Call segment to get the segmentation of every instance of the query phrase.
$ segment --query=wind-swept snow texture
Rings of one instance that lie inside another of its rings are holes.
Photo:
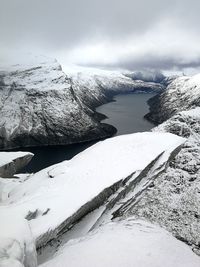
[[[41,267],[89,267],[93,266],[98,267],[108,267],[112,266],[117,267],[200,267],[200,258],[193,253],[184,243],[179,241],[166,231],[157,226],[151,224],[141,220],[134,220],[134,218],[130,218],[120,222],[112,222],[103,226],[98,229],[94,230],[84,237],[70,241],[65,245],[63,249],[58,251],[54,258],[47,262],[41,265]]]
[[[0,177],[7,177],[5,178],[11,177],[15,174],[21,169],[29,163],[33,156],[33,154],[29,152],[0,152]]]
[[[37,173],[10,191],[8,199],[3,201],[3,205],[8,207],[29,220],[32,231],[38,247],[44,245],[50,240],[56,237],[60,232],[68,230],[70,227],[86,214],[103,204],[120,186],[124,184],[136,173],[138,174],[145,168],[154,161],[157,160],[157,167],[162,166],[168,159],[176,148],[182,145],[185,139],[179,137],[168,133],[139,133],[129,135],[119,136],[102,141],[79,154],[69,161],[65,161],[59,164],[52,166]]]

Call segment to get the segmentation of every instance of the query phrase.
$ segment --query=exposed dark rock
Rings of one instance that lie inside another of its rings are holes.
[[[3,178],[11,178],[11,177],[22,169],[29,163],[33,156],[33,154],[28,152],[1,152],[0,155],[0,177]]]

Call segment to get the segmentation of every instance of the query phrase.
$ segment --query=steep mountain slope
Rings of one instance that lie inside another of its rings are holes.
[[[73,67],[70,69],[69,67],[65,67],[65,71],[70,78],[72,82],[74,91],[81,101],[88,106],[93,108],[103,103],[108,101],[113,95],[121,93],[138,92],[154,92],[158,93],[164,90],[165,87],[162,84],[153,82],[145,81],[138,79],[133,79],[124,74],[119,71],[112,71],[95,69],[79,67]]]
[[[161,125],[154,129],[154,131],[165,132],[173,132],[181,136],[183,135],[188,137],[188,139],[179,153],[169,165],[166,171],[159,175],[148,190],[144,191],[137,203],[132,202],[124,212],[123,216],[127,215],[128,216],[133,215],[137,217],[147,219],[152,222],[157,223],[171,232],[179,239],[190,245],[193,250],[198,254],[200,254],[200,181],[200,108],[195,109],[195,110],[179,113]]]
[[[27,147],[25,146],[44,145],[67,144],[89,140],[97,138],[101,138],[112,135],[115,130],[113,127],[101,124],[94,120],[86,111],[77,99],[74,92],[70,81],[67,76],[63,72],[60,65],[55,61],[45,59],[42,62],[39,57],[39,63],[37,60],[27,65],[16,65],[6,70],[0,72],[1,79],[0,90],[0,148]]]
[[[101,71],[97,69],[97,73],[79,72],[78,70],[74,73],[70,72],[66,75],[57,61],[43,57],[33,57],[26,63],[0,67],[0,149],[44,145],[49,145],[68,144],[103,138],[113,135],[117,130],[109,125],[99,123],[97,114],[94,112],[95,107],[107,101],[115,94],[122,92],[134,92],[139,90],[147,92],[152,91],[160,91],[164,88],[161,84],[135,81],[118,72]]]
[[[200,106],[200,74],[190,77],[185,76],[177,78],[171,83],[169,85],[165,91],[160,94],[149,100],[150,109],[150,113],[146,115],[146,118],[152,121],[157,124],[161,123],[180,111],[187,110]]]
[[[140,198],[137,202],[133,201],[122,208],[124,217],[133,215],[137,217],[146,219],[158,224],[168,229],[175,236],[179,239],[190,245],[194,252],[200,255],[200,174],[200,83],[200,76],[196,75],[190,78],[182,77],[177,79],[169,85],[166,91],[159,96],[150,101],[151,108],[151,112],[148,116],[154,121],[158,123],[168,118],[168,119],[157,127],[152,130],[155,132],[169,132],[188,139],[178,154],[165,171],[157,177],[148,190],[144,191]]]

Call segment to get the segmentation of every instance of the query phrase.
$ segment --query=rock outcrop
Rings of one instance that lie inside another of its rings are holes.
[[[3,178],[7,178],[11,177],[22,169],[29,163],[33,156],[33,154],[29,152],[0,152],[0,177]]]

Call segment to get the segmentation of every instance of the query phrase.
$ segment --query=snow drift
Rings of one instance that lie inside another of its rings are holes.
[[[68,267],[89,267],[93,266],[98,267],[108,267],[112,266],[117,267],[128,267],[132,266],[145,267],[190,267],[200,267],[200,258],[197,256],[183,243],[174,238],[171,234],[157,226],[151,224],[141,220],[134,220],[134,218],[129,218],[123,221],[109,223],[81,238],[69,241],[51,260],[40,266],[43,267]]]

